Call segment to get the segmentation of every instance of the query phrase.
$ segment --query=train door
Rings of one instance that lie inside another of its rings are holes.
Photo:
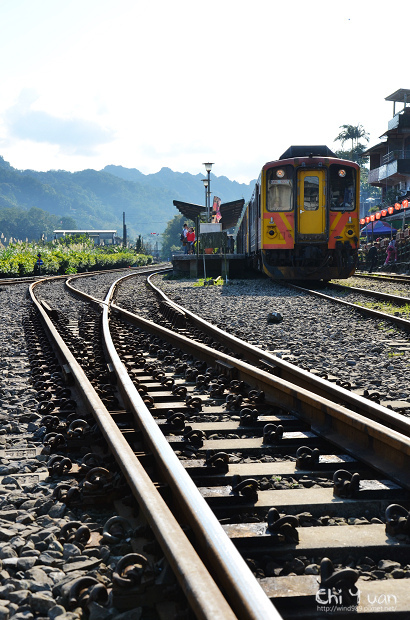
[[[325,237],[326,229],[326,174],[324,169],[318,169],[316,170],[298,170],[298,177],[297,219],[298,240],[318,240]]]

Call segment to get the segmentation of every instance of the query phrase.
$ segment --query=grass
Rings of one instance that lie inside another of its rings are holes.
[[[225,282],[221,276],[218,276],[216,279],[209,277],[205,280],[202,278],[198,279],[196,283],[193,286],[197,287],[214,285],[218,286],[222,286],[225,285]]]
[[[391,315],[399,315],[406,319],[410,319],[410,304],[406,304],[402,306],[398,306],[390,302],[377,300],[373,302],[370,301],[366,302],[353,302],[357,305],[362,307],[380,311],[384,312]]]

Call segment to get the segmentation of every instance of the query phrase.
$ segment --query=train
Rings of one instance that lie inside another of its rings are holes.
[[[279,159],[265,164],[255,185],[251,199],[244,206],[236,227],[236,252],[245,256],[250,265],[277,280],[321,280],[328,281],[335,278],[348,278],[354,273],[358,260],[359,241],[360,167],[354,162],[338,158],[327,146],[290,146]]]

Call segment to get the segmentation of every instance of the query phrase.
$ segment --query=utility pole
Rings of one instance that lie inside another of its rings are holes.
[[[123,247],[126,248],[127,246],[127,234],[125,220],[125,212],[123,212]]]

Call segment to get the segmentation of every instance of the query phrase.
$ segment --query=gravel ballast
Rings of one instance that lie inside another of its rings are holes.
[[[154,281],[170,298],[206,320],[264,350],[269,351],[281,358],[317,373],[324,373],[341,380],[351,382],[354,388],[377,390],[385,401],[404,401],[410,403],[407,375],[410,362],[410,339],[408,334],[386,321],[377,322],[373,319],[364,317],[357,312],[282,286],[266,279],[244,280],[234,280],[222,286],[196,286],[193,280],[174,280],[158,275]],[[279,313],[283,320],[277,323],[269,322],[267,317],[272,313]]]
[[[107,542],[102,535],[104,526],[115,513],[111,505],[95,507],[89,506],[69,507],[54,496],[54,490],[62,479],[57,475],[50,475],[47,464],[51,458],[44,449],[43,440],[46,430],[41,421],[44,416],[39,409],[39,392],[34,383],[48,374],[33,376],[30,363],[33,351],[26,338],[30,314],[31,302],[27,297],[28,284],[0,286],[3,312],[1,324],[0,395],[1,410],[0,417],[0,620],[78,620],[86,617],[95,620],[127,620],[144,618],[142,607],[126,611],[117,609],[100,593],[84,603],[84,609],[72,597],[72,588],[83,577],[103,588],[111,588],[113,575],[120,557],[134,551],[128,539],[115,538],[114,542]],[[64,528],[74,523],[83,524],[91,533],[90,543],[86,545],[63,536]],[[81,316],[83,305],[67,298],[62,311],[72,318]],[[43,294],[53,291],[54,307],[58,308],[64,297],[61,280],[54,289],[52,284],[46,284]],[[65,479],[69,485],[75,486],[79,483],[69,475]]]
[[[116,561],[107,545],[83,555],[79,546],[59,542],[60,528],[70,521],[81,520],[96,528],[95,515],[73,513],[63,504],[53,498],[53,485],[48,481],[47,456],[41,453],[41,428],[36,391],[33,387],[22,319],[28,315],[31,303],[27,298],[27,284],[0,287],[0,294],[3,305],[1,334],[0,385],[1,414],[0,421],[0,619],[11,620],[38,618],[57,618],[61,620],[75,620],[83,615],[78,609],[68,610],[67,598],[68,584],[78,577],[91,574],[107,584]],[[356,387],[380,392],[386,400],[410,402],[407,375],[409,367],[410,343],[406,333],[384,321],[379,323],[330,302],[322,301],[263,279],[231,281],[223,286],[196,286],[193,280],[168,280],[163,276],[156,276],[156,283],[175,301],[223,329],[292,363],[351,382]],[[41,295],[69,318],[76,320],[81,316],[82,303],[74,303],[63,295],[63,284],[44,286]],[[126,305],[148,317],[150,310],[142,301],[143,278],[125,283],[117,299],[118,305]],[[104,274],[104,285],[99,278],[82,280],[82,286],[98,298],[119,275]],[[121,618],[121,614],[103,608],[96,603],[93,609],[93,618]],[[283,320],[278,323],[268,322],[268,315],[279,312]],[[31,452],[23,457],[10,456],[10,450]],[[126,612],[122,618],[132,618]]]

